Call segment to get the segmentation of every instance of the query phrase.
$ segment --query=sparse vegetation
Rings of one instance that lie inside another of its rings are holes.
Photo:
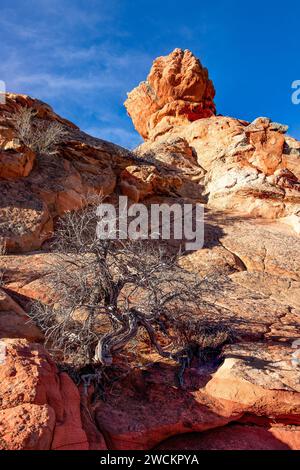
[[[90,206],[78,212],[69,212],[59,222],[53,247],[54,252],[53,263],[50,270],[53,284],[59,293],[59,301],[51,307],[38,303],[33,306],[31,316],[44,332],[47,346],[61,361],[81,367],[91,364],[99,364],[104,367],[111,366],[117,356],[128,354],[131,345],[147,336],[150,346],[162,357],[173,360],[180,364],[181,383],[185,367],[189,365],[193,357],[208,348],[220,348],[230,337],[224,330],[219,332],[217,327],[211,328],[205,327],[195,315],[201,301],[201,288],[205,281],[179,267],[176,256],[171,256],[159,246],[147,241],[131,241],[101,240],[97,238],[96,231],[97,220],[94,206]]]
[[[36,113],[32,108],[21,107],[14,115],[12,120],[20,141],[30,148],[38,154],[51,155],[57,153],[57,145],[65,139],[68,134],[68,132],[62,124],[56,121],[52,122],[42,119],[36,117]]]

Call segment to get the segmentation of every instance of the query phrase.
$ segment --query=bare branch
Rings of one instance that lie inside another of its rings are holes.
[[[65,139],[68,134],[67,128],[57,121],[49,121],[37,118],[36,113],[32,108],[22,107],[13,115],[12,120],[13,124],[17,132],[17,135],[21,142],[38,154],[51,155],[57,153],[57,145]]]
[[[141,330],[147,335],[151,344],[160,356],[176,361],[181,364],[181,371],[189,364],[191,351],[206,350],[211,345],[219,348],[230,339],[226,331],[220,331],[215,327],[204,327],[200,317],[194,314],[199,310],[204,280],[182,269],[178,264],[178,256],[171,255],[158,244],[144,240],[99,240],[96,234],[96,207],[92,204],[80,211],[67,213],[59,222],[53,247],[53,262],[50,270],[53,282],[59,290],[60,301],[58,306],[49,307],[39,304],[33,309],[31,315],[43,329],[49,347],[66,361],[82,365],[96,363],[106,366],[111,366],[118,355],[126,352],[130,342],[138,340]],[[168,347],[163,346],[167,339]]]

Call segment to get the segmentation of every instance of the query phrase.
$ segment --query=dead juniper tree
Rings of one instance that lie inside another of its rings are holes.
[[[26,107],[21,107],[16,111],[12,117],[12,122],[17,132],[18,137],[22,143],[29,147],[33,151],[40,155],[53,155],[57,153],[57,145],[65,139],[68,134],[68,132],[62,124],[56,121],[49,121],[44,119],[38,118],[34,109]]]
[[[103,366],[111,366],[118,353],[124,352],[131,341],[138,338],[139,331],[146,333],[149,341],[159,355],[175,361],[180,364],[180,379],[181,383],[184,371],[197,351],[197,340],[205,335],[213,337],[219,345],[225,343],[228,337],[206,329],[195,314],[201,300],[201,287],[203,280],[179,267],[176,256],[168,254],[161,246],[146,240],[102,240],[97,237],[96,230],[97,219],[94,205],[77,212],[69,212],[59,221],[53,246],[53,261],[50,269],[52,282],[58,293],[59,301],[51,306],[37,304],[32,308],[31,316],[44,331],[48,347],[69,363],[79,366],[90,364],[99,364]]]

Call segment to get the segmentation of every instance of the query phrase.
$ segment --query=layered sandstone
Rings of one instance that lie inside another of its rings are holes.
[[[196,181],[202,196],[206,198],[209,207],[220,210],[227,210],[272,219],[288,217],[294,214],[294,219],[286,219],[287,223],[297,227],[297,215],[300,211],[300,175],[299,171],[300,151],[300,144],[297,140],[285,135],[286,127],[272,122],[267,118],[258,118],[252,124],[233,118],[218,116],[214,116],[207,119],[200,119],[185,126],[176,126],[167,132],[146,141],[135,151],[138,155],[144,158],[151,154],[152,159],[164,162],[183,176],[187,175],[189,180]],[[190,164],[182,166],[182,151],[176,150],[178,139],[184,140],[186,148],[185,160]],[[191,163],[191,152],[193,152],[194,159]],[[176,153],[180,154],[180,158],[176,157]]]
[[[8,94],[6,105],[0,105],[0,238],[8,253],[0,245],[0,449],[190,449],[300,449],[300,386],[299,382],[300,294],[300,191],[300,142],[287,135],[287,127],[261,117],[251,123],[238,119],[215,115],[213,86],[199,61],[188,51],[176,50],[168,56],[156,60],[146,82],[130,93],[126,105],[136,127],[146,141],[133,153],[83,133],[76,126],[57,115],[48,105],[26,96]],[[205,204],[205,243],[203,249],[182,254],[180,261],[182,267],[206,279],[201,305],[194,313],[196,319],[232,329],[232,342],[206,364],[196,358],[185,372],[183,388],[175,380],[177,369],[173,362],[159,358],[143,340],[135,347],[136,361],[130,372],[95,397],[95,389],[75,382],[55,364],[43,345],[43,335],[27,316],[33,299],[52,305],[61,301],[61,290],[54,285],[49,272],[53,258],[52,252],[38,250],[53,233],[56,219],[66,211],[80,208],[87,203],[89,194],[108,196],[113,200],[120,193],[128,196],[134,202],[201,202]],[[58,146],[56,154],[45,158],[19,142],[12,116],[19,107],[32,107],[40,120],[61,123],[69,133]]]
[[[46,104],[23,95],[7,94],[5,104],[0,106],[0,190],[1,194],[0,209],[0,246],[4,245],[9,252],[17,251],[22,252],[40,248],[44,241],[52,237],[54,220],[68,211],[82,208],[94,197],[106,197],[116,190],[130,196],[135,192],[137,201],[141,199],[150,191],[140,191],[140,185],[145,185],[142,174],[137,177],[130,176],[137,158],[128,151],[114,144],[88,136],[73,124],[59,116]],[[55,155],[38,155],[28,147],[20,142],[14,119],[17,112],[23,108],[33,109],[36,119],[48,124],[60,122],[66,134],[64,141],[58,144]],[[158,187],[160,191],[165,194],[180,183],[180,178],[172,179],[153,165],[147,169],[147,175],[154,183],[154,190]]]
[[[220,210],[227,210],[270,218],[287,218],[286,221],[298,230],[300,206],[300,175],[299,171],[300,143],[286,134],[288,127],[264,117],[257,118],[252,123],[229,117],[215,116],[213,101],[214,94],[212,82],[208,79],[207,73],[191,52],[177,49],[168,56],[158,58],[154,62],[146,82],[142,83],[130,93],[125,104],[134,125],[145,141],[136,151],[139,156],[145,158],[151,156],[153,162],[163,162],[179,174],[188,175],[188,181],[197,182],[210,207]],[[196,102],[201,103],[201,112],[190,114],[186,110]]]
[[[175,49],[171,54],[165,57],[160,57],[155,60],[146,81],[129,93],[125,105],[137,131],[145,138],[151,137],[154,132],[171,128],[177,124],[186,124],[197,119],[211,116],[215,114],[215,106],[213,101],[215,94],[212,82],[209,78],[207,69],[203,67],[199,60],[188,50]]]

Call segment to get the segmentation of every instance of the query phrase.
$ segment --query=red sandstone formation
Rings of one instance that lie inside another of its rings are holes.
[[[215,94],[213,83],[209,80],[207,69],[203,67],[198,59],[188,50],[175,49],[169,56],[157,58],[154,62],[151,70],[145,82],[142,82],[139,86],[129,93],[125,105],[138,132],[145,138],[151,137],[153,132],[158,132],[162,129],[170,128],[176,125],[183,125],[201,118],[209,117],[215,114],[215,106],[213,101]]]
[[[238,119],[215,115],[214,90],[207,72],[190,52],[177,49],[168,56],[156,59],[147,79],[129,94],[126,107],[145,142],[133,153],[107,142],[87,136],[74,125],[58,116],[48,105],[27,96],[8,94],[6,105],[0,105],[0,369],[0,449],[7,449],[220,449],[300,449],[300,402],[299,367],[293,359],[297,353],[293,343],[300,338],[300,174],[299,170],[300,142],[286,135],[286,127],[267,118],[259,118],[251,123]],[[233,330],[234,342],[222,350],[222,361],[203,365],[195,363],[186,371],[183,389],[174,385],[174,364],[157,356],[142,342],[136,352],[140,366],[118,381],[106,398],[92,401],[93,386],[86,391],[58,368],[43,345],[44,338],[37,326],[29,322],[27,314],[32,300],[39,300],[47,304],[60,303],[60,288],[54,285],[49,274],[52,254],[42,249],[44,242],[52,236],[57,218],[67,211],[82,207],[91,193],[113,198],[119,193],[129,196],[132,201],[199,202],[206,204],[205,248],[180,257],[181,266],[202,276],[217,276],[219,281],[203,292],[203,303],[194,316],[214,324],[229,324]],[[34,108],[37,118],[50,123],[59,122],[69,134],[57,145],[57,154],[45,159],[19,141],[13,118],[14,112],[22,107]]]
[[[154,189],[141,190],[141,186],[149,184],[144,180],[144,171],[138,176],[134,177],[130,175],[137,160],[135,156],[128,151],[108,142],[90,137],[82,132],[73,124],[56,115],[49,106],[27,96],[8,94],[5,105],[0,105],[0,188],[1,196],[0,215],[1,219],[0,232],[0,242],[5,245],[8,251],[27,251],[40,248],[43,242],[53,235],[53,220],[67,211],[82,208],[93,195],[104,196],[112,194],[116,189],[128,195],[137,194],[133,199],[139,200],[158,188],[164,195],[180,184],[180,177],[170,177],[165,171],[161,171],[153,166],[148,166],[146,179],[151,179],[150,187]],[[36,158],[35,152],[19,142],[13,118],[17,110],[28,108],[36,111],[36,118],[48,123],[58,122],[62,124],[67,133],[65,140],[58,145],[58,155]]]

